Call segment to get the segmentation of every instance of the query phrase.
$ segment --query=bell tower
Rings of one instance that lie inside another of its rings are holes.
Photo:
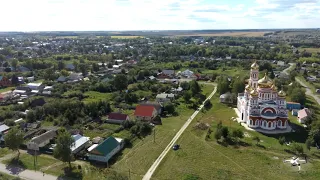
[[[259,72],[259,66],[256,61],[251,65],[250,76],[249,83],[252,88],[254,89],[258,88]]]

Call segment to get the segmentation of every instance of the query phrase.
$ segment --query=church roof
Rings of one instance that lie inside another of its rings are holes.
[[[267,73],[265,73],[265,76],[259,80],[258,81],[259,87],[265,88],[263,87],[267,88],[270,88],[273,84],[272,80],[267,76]]]
[[[251,96],[258,96],[258,91],[255,89],[253,89],[250,93]]]
[[[278,95],[281,97],[285,97],[286,95],[286,93],[282,90],[278,92]]]
[[[258,70],[259,66],[256,61],[251,65],[251,68],[256,70],[257,68]]]

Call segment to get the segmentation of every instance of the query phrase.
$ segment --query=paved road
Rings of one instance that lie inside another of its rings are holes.
[[[196,110],[186,122],[177,133],[171,141],[160,155],[155,161],[145,175],[144,174],[143,180],[150,180],[152,176],[156,169],[159,165],[168,152],[168,151],[172,149],[173,145],[175,144],[178,139],[190,124],[203,107],[206,100],[210,100],[217,90],[217,89],[216,85],[213,91],[203,103],[199,108],[200,109]]]
[[[296,77],[295,80],[296,81],[302,86],[306,88],[306,95],[308,95],[314,98],[319,105],[320,105],[320,100],[319,96],[318,96],[311,91],[309,87],[308,89],[308,86],[303,82]],[[290,67],[284,70],[283,72],[288,75],[289,75],[288,69],[289,70],[293,65],[294,67],[295,63],[290,63]]]
[[[8,169],[6,165],[5,165],[0,163],[0,172],[14,176],[18,177],[22,179],[29,180],[56,180],[59,178],[54,176],[46,174],[43,177],[43,173],[38,171],[24,170],[21,171],[21,169],[15,167],[11,167],[9,171],[9,167]]]
[[[309,89],[311,88],[307,88],[309,87],[303,82],[297,78],[294,79],[301,85],[305,87],[306,87],[306,95],[312,96],[316,101],[320,106],[320,98]]]

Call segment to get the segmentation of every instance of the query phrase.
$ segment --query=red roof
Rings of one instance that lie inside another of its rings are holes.
[[[135,111],[134,115],[136,116],[151,117],[152,117],[153,111],[156,109],[152,106],[147,106],[141,105],[137,105]]]
[[[111,113],[108,115],[108,119],[120,120],[124,120],[122,121],[126,120],[128,115],[119,113]]]

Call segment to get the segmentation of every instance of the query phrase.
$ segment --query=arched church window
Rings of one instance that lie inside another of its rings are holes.
[[[271,126],[271,122],[269,122],[268,125],[269,129]]]
[[[267,125],[266,121],[264,121],[263,124],[264,127],[268,126]]]
[[[279,120],[278,121],[278,125],[276,126],[280,127],[282,122]]]

